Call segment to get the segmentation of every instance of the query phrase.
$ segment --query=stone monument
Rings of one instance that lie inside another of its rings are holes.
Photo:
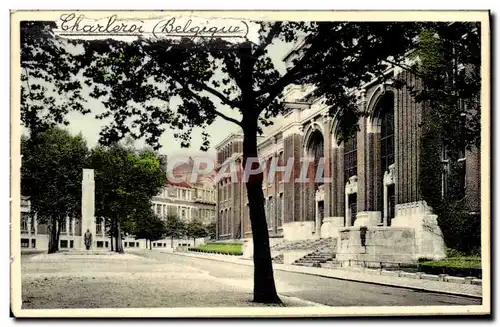
[[[85,239],[83,235],[88,229],[92,235],[96,235],[95,212],[95,192],[94,169],[83,169],[82,188],[82,201],[81,205],[82,215],[81,232],[82,230],[81,244],[80,248],[85,250]],[[95,236],[92,239],[91,249],[95,249]]]

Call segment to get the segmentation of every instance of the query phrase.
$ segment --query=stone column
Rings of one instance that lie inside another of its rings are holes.
[[[66,218],[66,235],[68,235],[69,237],[70,233],[70,219],[68,215]]]
[[[383,226],[387,226],[388,224],[388,198],[387,189],[387,185],[384,185],[383,190]]]
[[[84,239],[83,235],[86,233],[87,229],[91,232],[93,236],[92,241],[92,249],[95,249],[96,229],[95,218],[94,214],[95,210],[95,193],[94,170],[92,169],[83,169],[82,192],[82,230],[81,249],[85,249]]]
[[[37,235],[38,229],[37,219],[37,215],[36,212],[33,218],[34,220],[34,228],[35,236]]]
[[[76,225],[76,220],[77,219],[73,218],[71,220],[71,234],[74,238],[75,234],[76,226],[75,223]]]
[[[342,216],[347,218],[345,215],[345,185],[347,181],[344,180],[344,152],[342,145],[335,149],[335,164],[334,168],[336,171],[335,175],[336,177],[335,189],[334,193],[335,199],[335,211],[334,216]]]
[[[331,136],[331,117],[325,116],[323,121],[324,131],[324,174],[323,172],[324,178],[324,217],[328,217],[332,216],[332,184],[333,186],[332,173],[331,169],[332,167],[332,163],[331,155],[332,151]]]
[[[349,208],[349,193],[348,195],[346,191],[345,196],[345,214],[344,212],[346,219],[346,227],[348,227],[352,225],[352,219],[351,214]]]

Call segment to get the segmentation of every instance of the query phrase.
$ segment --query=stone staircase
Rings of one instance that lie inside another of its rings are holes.
[[[284,256],[285,255],[281,254],[276,255],[278,256],[272,257],[272,262],[274,263],[283,264],[284,262]]]
[[[293,263],[294,265],[312,267],[322,267],[327,265],[332,266],[335,264],[335,260],[337,240],[336,238],[325,238],[323,242],[319,243],[317,248],[311,253],[297,260]]]

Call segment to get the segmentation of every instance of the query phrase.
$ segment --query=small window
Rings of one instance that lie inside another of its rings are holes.
[[[135,243],[133,242],[129,242],[129,247],[135,247]]]
[[[102,248],[103,246],[103,241],[97,241],[96,246],[97,244],[97,248]]]
[[[107,240],[105,243],[105,247],[108,248],[109,247],[109,243]]]
[[[70,248],[74,248],[74,241],[72,240],[70,240]]]
[[[36,239],[32,239],[31,241],[32,245],[32,248],[36,248]]]
[[[139,247],[139,242],[136,242],[136,247]]]
[[[21,239],[21,247],[24,248],[28,248],[29,246],[29,239]]]
[[[61,240],[60,243],[60,247],[63,248],[68,248],[68,241],[66,240]]]

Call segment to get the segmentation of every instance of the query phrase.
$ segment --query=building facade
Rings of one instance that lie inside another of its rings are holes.
[[[263,188],[267,222],[271,238],[280,236],[289,241],[316,238],[335,237],[338,241],[338,258],[381,258],[380,254],[401,252],[387,256],[387,260],[414,260],[419,257],[438,258],[446,256],[441,232],[437,224],[437,218],[423,200],[419,189],[420,149],[424,115],[421,105],[415,101],[408,88],[395,89],[390,81],[382,83],[375,80],[355,90],[360,111],[368,112],[369,116],[360,119],[358,132],[340,144],[335,136],[336,119],[328,114],[329,109],[320,99],[310,100],[311,87],[292,85],[285,90],[284,99],[288,111],[275,129],[259,139],[258,145],[259,159],[265,163]],[[242,239],[251,242],[251,230],[246,189],[244,183],[231,183],[230,177],[225,177],[217,182],[218,202],[217,231],[219,240]],[[480,208],[480,154],[478,148],[465,152],[459,160],[464,167],[462,175],[464,194],[470,213],[478,213]],[[218,169],[225,171],[233,162],[241,166],[243,135],[231,134],[217,146]],[[310,170],[316,173],[322,165],[323,177],[331,179],[319,182],[313,178],[308,178],[308,182],[296,182],[301,172],[301,158],[311,158]],[[364,257],[360,254],[370,250],[359,248],[360,227],[368,227],[368,239],[378,246],[372,256]],[[282,167],[287,165],[289,159],[293,159],[290,164],[290,178],[283,178],[283,172],[276,173],[273,178],[267,178],[271,160],[276,160]],[[405,79],[409,85],[418,85],[419,81],[413,76],[402,71],[394,70],[387,72],[395,77]],[[442,192],[446,192],[447,159],[443,157]]]

